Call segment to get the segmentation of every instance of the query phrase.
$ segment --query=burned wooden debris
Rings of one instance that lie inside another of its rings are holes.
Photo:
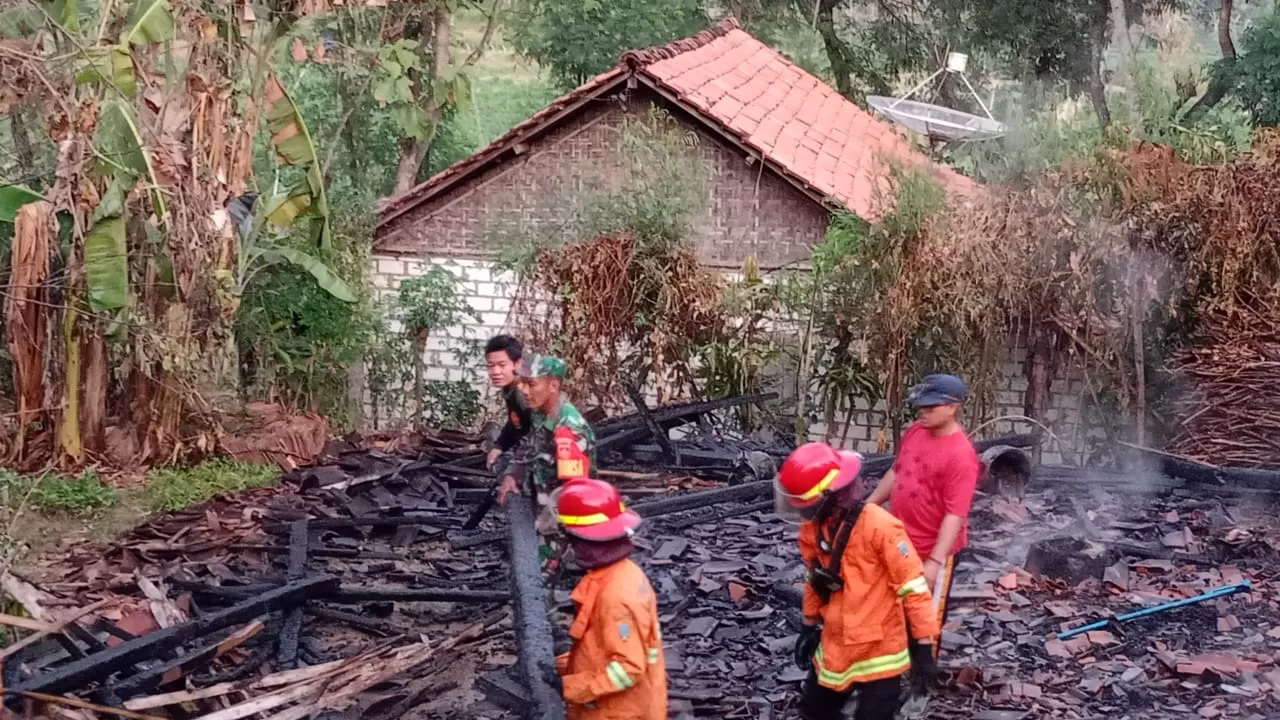
[[[317,466],[289,473],[285,484],[221,498],[147,523],[107,546],[72,546],[61,563],[39,579],[0,575],[0,586],[32,615],[10,621],[29,637],[0,651],[9,706],[65,699],[81,717],[111,715],[105,707],[155,717],[310,717],[333,709],[375,718],[514,717],[561,717],[563,710],[542,677],[557,642],[547,609],[565,614],[575,574],[569,569],[550,589],[541,585],[531,507],[519,498],[469,531],[461,527],[490,484],[478,438],[442,433],[432,437],[330,443]],[[1269,716],[1280,709],[1279,573],[1280,528],[1262,509],[1268,488],[1213,485],[1157,473],[1033,467],[1027,481],[989,482],[974,505],[970,548],[959,568],[941,660],[947,686],[931,705],[931,718],[1137,716],[1157,718]],[[645,520],[637,554],[659,595],[673,717],[789,718],[800,675],[790,658],[798,626],[801,573],[793,528],[772,515],[771,470],[790,448],[782,439],[718,434],[706,415],[755,397],[667,407],[597,423],[603,474],[616,483]],[[1065,639],[1056,636],[1074,626],[1251,580],[1250,594],[1225,597]],[[979,449],[1032,447],[1035,437],[1018,436],[982,442]],[[1027,473],[1019,457],[990,462],[991,473]],[[869,476],[887,471],[893,457],[872,455],[865,462]],[[670,454],[653,435],[669,434]]]
[[[502,611],[441,659],[446,665],[467,652],[499,642],[492,629],[505,625],[509,590],[490,586],[505,566],[496,549],[474,549],[464,561],[453,559],[445,546],[447,530],[461,524],[453,513],[459,500],[448,476],[431,471],[475,452],[475,439],[460,438],[442,451],[438,438],[388,451],[330,443],[326,465],[288,474],[295,482],[218,499],[148,522],[107,546],[72,546],[49,572],[32,583],[6,574],[5,590],[31,612],[47,615],[31,637],[12,645],[2,660],[9,707],[48,696],[65,696],[68,703],[91,702],[106,717],[110,709],[169,694],[172,700],[145,705],[149,714],[168,715],[171,704],[190,703],[215,717],[251,717],[261,713],[303,717],[305,708],[338,707],[381,680],[385,667],[428,670],[438,651],[460,638],[459,623]],[[326,686],[348,688],[350,697],[331,692],[316,696]],[[404,650],[424,636],[433,640],[412,653]],[[76,618],[61,608],[84,606]],[[259,685],[255,677],[289,681]]]
[[[526,693],[529,720],[559,720],[565,717],[564,700],[545,679],[548,673],[555,673],[554,641],[546,601],[547,590],[543,582],[542,568],[538,553],[539,541],[535,526],[535,507],[527,497],[517,495],[509,498],[507,508],[509,527],[508,553],[515,611],[515,631],[519,653],[517,664]]]

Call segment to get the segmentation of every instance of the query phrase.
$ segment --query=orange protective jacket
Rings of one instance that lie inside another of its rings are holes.
[[[623,559],[610,565],[589,571],[571,594],[578,611],[569,635],[574,639],[573,649],[557,658],[557,668],[562,676],[568,720],[663,720],[667,718],[667,683],[656,596],[642,569],[630,559]]]
[[[866,505],[849,535],[840,570],[843,587],[832,593],[826,605],[807,582],[804,587],[803,610],[807,622],[823,621],[821,641],[814,657],[819,685],[843,692],[851,685],[901,675],[909,669],[907,617],[913,637],[923,640],[935,637],[939,631],[921,561],[913,549],[901,522],[878,505]],[[818,525],[811,520],[802,524],[799,534],[800,553],[808,570],[830,565],[830,550],[824,552],[819,546]],[[834,518],[826,521],[832,545],[840,522]]]

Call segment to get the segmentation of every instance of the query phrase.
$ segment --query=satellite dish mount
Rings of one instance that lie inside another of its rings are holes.
[[[994,118],[989,109],[968,80],[965,73],[968,57],[964,53],[950,52],[944,65],[900,98],[881,96],[868,96],[867,101],[877,111],[899,125],[904,126],[934,142],[967,141],[995,139],[1005,134],[1006,126]],[[958,75],[986,115],[984,117],[945,107],[908,99],[945,72]]]

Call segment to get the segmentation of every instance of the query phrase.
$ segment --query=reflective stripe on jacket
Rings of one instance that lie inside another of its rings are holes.
[[[656,596],[642,569],[630,559],[624,559],[611,565],[589,571],[573,592],[572,598],[577,605],[577,614],[570,633],[574,641],[572,650],[556,659],[562,677],[568,720],[665,720],[667,716],[667,683]]]
[[[905,612],[915,639],[929,639],[938,634],[938,624],[920,559],[912,547],[901,522],[877,505],[864,506],[849,536],[841,564],[842,589],[833,592],[825,606],[816,592],[806,582],[802,609],[807,620],[821,618],[823,625],[820,645],[814,657],[820,685],[842,692],[851,685],[901,675],[910,668]],[[820,549],[817,524],[811,521],[802,524],[799,534],[800,551],[807,569],[829,566],[831,554]],[[828,536],[834,539],[839,522],[829,519]]]

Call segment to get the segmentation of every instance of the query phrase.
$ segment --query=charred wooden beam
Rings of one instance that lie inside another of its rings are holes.
[[[631,381],[625,381],[624,387],[638,414],[651,435],[661,448],[665,462],[678,464],[682,461],[680,455],[675,449],[666,431],[660,427],[649,411],[642,393]]]
[[[714,411],[748,404],[765,402],[779,398],[776,392],[734,396],[655,409],[651,412],[652,420],[662,424],[674,421],[690,419]],[[637,414],[607,420],[593,426],[598,439],[610,434],[642,427],[645,421]]]
[[[108,634],[124,641],[128,641],[136,638],[137,636],[120,628],[108,619],[99,617],[94,620],[93,625],[94,629]]]
[[[174,682],[189,674],[195,669],[202,666],[240,646],[263,630],[264,626],[261,621],[255,621],[216,642],[205,646],[193,652],[163,663],[108,687],[107,690],[119,698],[129,698],[145,692],[150,692],[159,686]]]
[[[264,644],[251,650],[246,658],[238,664],[221,671],[200,676],[192,683],[199,687],[207,687],[226,682],[231,682],[243,679],[258,671],[270,658],[273,654],[271,645]]]
[[[469,467],[462,462],[439,465],[434,469],[440,474],[448,476],[449,484],[453,486],[475,488],[486,487],[492,481],[493,473],[484,466],[484,453],[477,456],[480,460],[480,467]]]
[[[1195,564],[1207,567],[1215,567],[1221,564],[1206,555],[1179,553],[1163,548],[1158,548],[1131,542],[1117,541],[1108,543],[1111,548],[1122,555],[1144,559],[1158,559]]]
[[[1150,453],[1157,456],[1161,471],[1169,476],[1182,479],[1199,484],[1232,489],[1243,488],[1270,490],[1280,489],[1280,469],[1265,467],[1248,468],[1215,466],[1161,454]]]
[[[459,550],[472,548],[506,539],[508,533],[504,531],[496,531],[492,532],[485,532],[462,536],[457,536],[450,539],[450,545],[452,550]]]
[[[368,618],[356,613],[347,612],[319,606],[309,605],[305,608],[305,612],[318,618],[340,622],[377,637],[388,637],[395,634],[394,630],[387,624],[378,620]]]
[[[310,519],[310,529],[347,529],[361,527],[394,527],[408,525],[434,527],[442,530],[459,527],[462,522],[454,518],[432,514],[409,514],[407,515],[385,515],[344,518],[328,518]],[[266,532],[282,533],[291,527],[285,524],[269,524],[263,527]]]
[[[87,646],[90,652],[100,652],[108,647],[106,643],[101,641],[86,628],[77,623],[71,623],[65,628],[65,632],[69,635],[82,642]]]
[[[297,663],[298,645],[302,622],[302,603],[286,611],[283,628],[281,630],[277,652],[277,669],[284,670],[294,669]],[[309,519],[305,518],[294,522],[291,527],[289,548],[288,579],[291,583],[300,581],[305,577],[309,540]]]
[[[317,557],[327,557],[347,559],[376,560],[404,560],[404,555],[383,551],[369,551],[350,548],[336,548],[320,547],[309,550],[311,555]],[[247,552],[262,552],[276,554],[292,553],[292,548],[283,546],[254,544],[233,544],[227,547],[232,551]]]
[[[325,601],[343,603],[403,601],[404,602],[424,602],[505,603],[511,599],[511,595],[508,591],[476,590],[417,589],[391,589],[348,587],[340,588],[324,597]]]
[[[715,512],[697,514],[665,521],[666,527],[672,530],[679,530],[707,523],[716,523],[729,518],[749,514],[754,512],[769,511],[774,510],[774,500],[768,499]]]
[[[624,448],[644,438],[650,434],[649,428],[641,427],[622,431],[611,434],[601,439],[597,440],[596,445],[597,452],[616,447]]]
[[[683,494],[675,497],[652,500],[634,504],[630,507],[644,518],[649,519],[673,513],[695,509],[726,502],[745,502],[753,500],[772,491],[773,480],[763,480],[729,487]]]
[[[668,470],[710,470],[714,469],[731,470],[738,464],[743,451],[736,449],[708,449],[688,446],[683,444],[679,449],[680,463],[676,465],[667,465]],[[661,445],[643,444],[634,444],[627,451],[627,456],[638,462],[647,463],[662,463],[665,452]]]
[[[772,480],[760,480],[730,487],[684,494],[675,497],[651,500],[637,503],[632,508],[643,517],[649,518],[708,506],[725,502],[750,502],[772,491]],[[1013,435],[976,442],[975,446],[979,452],[998,445],[1013,447],[1028,447],[1039,441],[1035,435]],[[738,462],[738,452],[708,451],[690,451],[682,451],[686,461],[695,461],[700,458],[721,463],[731,467]],[[873,455],[864,459],[862,473],[868,477],[880,476],[892,467],[894,455]]]
[[[168,581],[176,588],[190,592],[196,595],[202,595],[221,598],[242,598],[261,594],[281,587],[280,583],[252,583],[248,584],[219,586],[193,581],[172,578]]]
[[[101,681],[139,661],[156,657],[185,643],[233,625],[247,622],[263,614],[291,607],[305,600],[336,588],[338,579],[330,576],[317,576],[296,583],[283,586],[189,622],[152,632],[104,651],[69,663],[19,683],[11,689],[18,691],[41,692],[57,694],[84,687],[90,683]]]
[[[519,652],[517,665],[528,694],[525,716],[531,720],[565,720],[565,706],[562,698],[545,680],[546,674],[555,672],[554,642],[546,604],[547,590],[544,584],[539,556],[539,540],[535,527],[535,510],[532,500],[523,494],[514,494],[508,497],[506,506],[509,524],[508,554],[510,561],[515,628]]]

